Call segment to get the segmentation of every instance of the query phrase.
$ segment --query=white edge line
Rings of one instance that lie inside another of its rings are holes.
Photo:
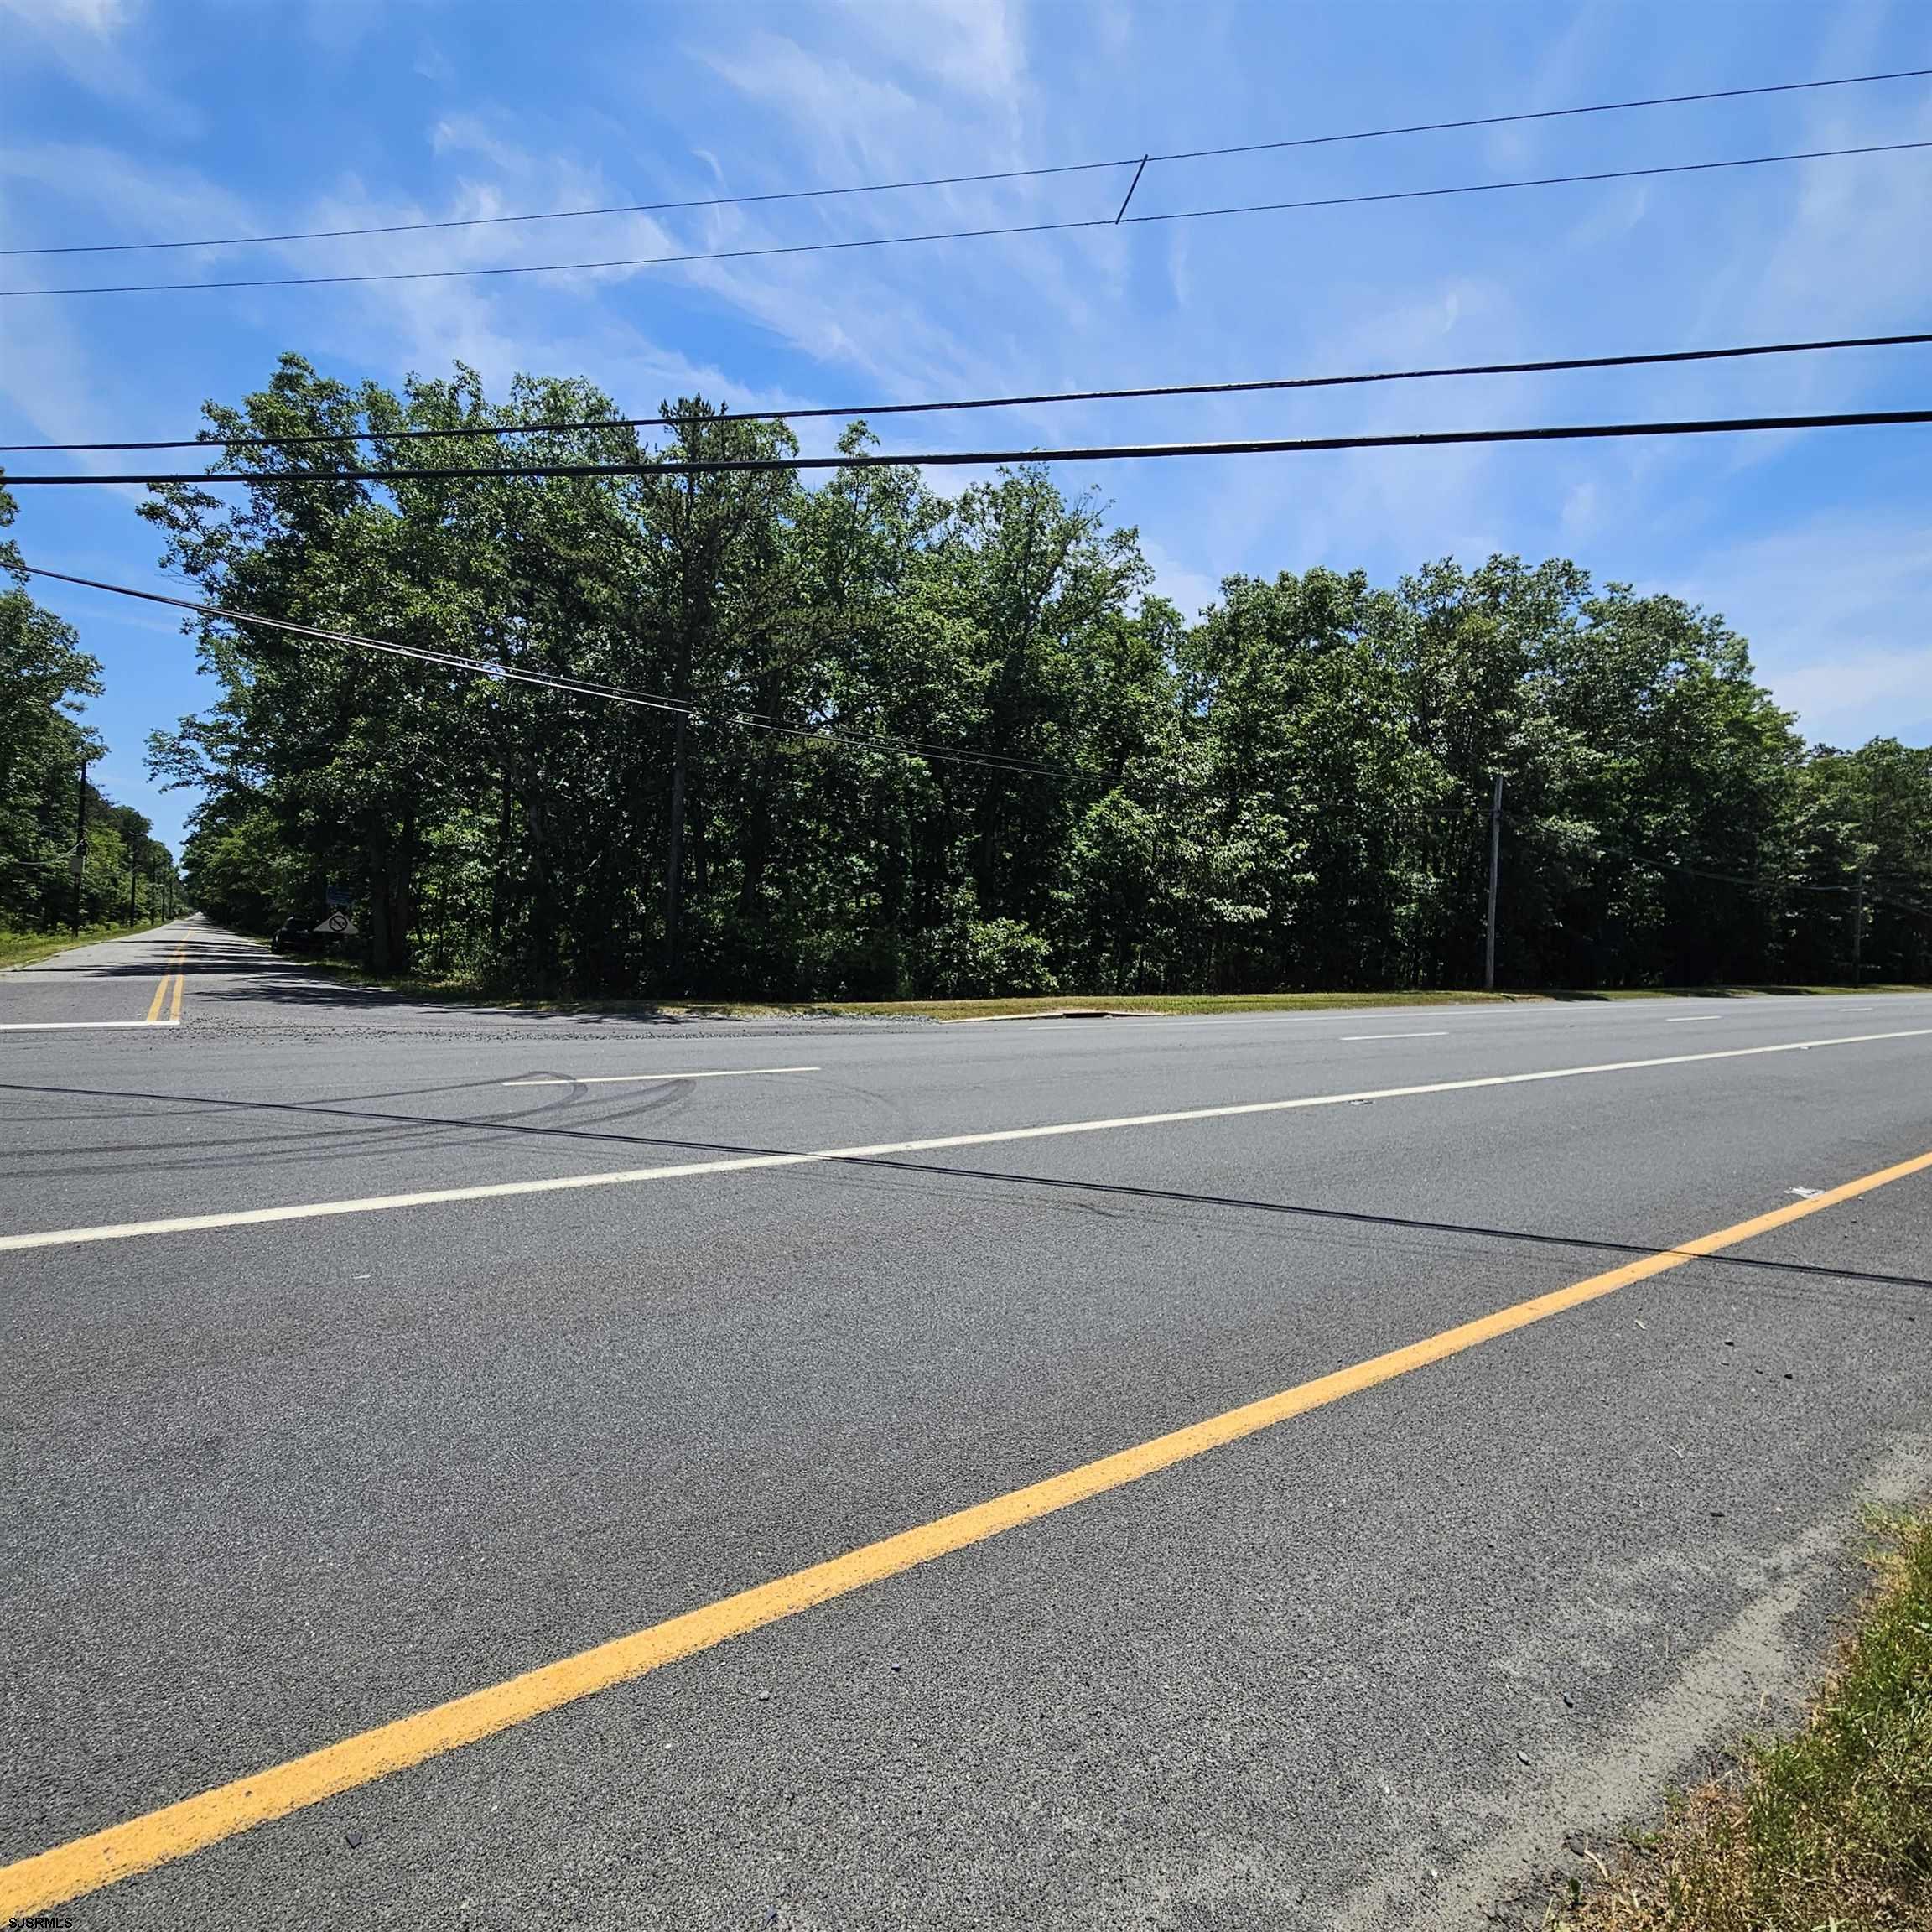
[[[124,1020],[75,1022],[0,1022],[0,1031],[52,1031],[138,1028],[160,1026],[178,1026],[183,1023],[177,1017],[160,1020]]]
[[[1436,1030],[1404,1032],[1379,1033],[1363,1036],[1341,1036],[1343,1043],[1372,1041],[1448,1036],[1447,1030]]]
[[[1239,1104],[852,1146],[740,1156],[695,1162],[260,1208],[0,1236],[0,1252],[372,1213],[401,1208],[641,1183],[661,1180],[789,1167],[1228,1118],[1254,1116],[1450,1092],[1473,1090],[1898,1040],[1932,1037],[1931,1027],[1564,1067],[1356,1092]]]
[[[523,1087],[552,1085],[585,1085],[657,1082],[818,1072],[821,1068],[815,1066],[790,1067],[693,1072],[667,1072],[617,1076],[563,1077],[559,1076],[528,1077],[500,1082],[503,1087]]]

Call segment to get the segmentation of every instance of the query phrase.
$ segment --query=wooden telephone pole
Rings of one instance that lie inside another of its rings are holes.
[[[1499,771],[1494,777],[1490,824],[1490,844],[1484,989],[1494,990],[1495,974],[1500,830],[1504,785],[1504,776]]]
[[[77,797],[76,840],[72,861],[74,894],[71,927],[75,934],[80,931],[83,922],[84,875],[87,819],[86,797],[88,761],[80,763]]]

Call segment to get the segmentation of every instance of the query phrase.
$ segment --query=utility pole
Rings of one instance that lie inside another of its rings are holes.
[[[1495,972],[1500,832],[1504,787],[1504,775],[1498,771],[1494,776],[1491,815],[1485,976],[1485,990],[1494,990]]]
[[[1852,983],[1855,989],[1860,985],[1862,969],[1862,951],[1866,861],[1862,857],[1857,868],[1852,947]]]
[[[77,834],[72,864],[74,900],[71,924],[73,932],[78,934],[82,926],[86,834],[86,776],[89,761],[84,759],[80,764],[77,798]]]
[[[138,848],[131,844],[129,854],[130,872],[129,875],[128,925],[132,926],[137,921],[137,889],[139,860]]]
[[[681,969],[681,924],[688,750],[688,713],[679,711],[675,724],[665,905],[665,974],[667,991],[678,990]]]
[[[692,678],[694,619],[693,593],[693,561],[688,550],[681,563],[681,607],[673,694],[684,708],[677,712],[673,741],[665,891],[664,975],[667,990],[675,993],[681,986],[683,879],[687,809],[689,710],[688,703]],[[694,410],[681,422],[682,454],[693,460],[702,453],[699,414]],[[694,476],[683,477],[683,532],[688,547],[696,527]]]

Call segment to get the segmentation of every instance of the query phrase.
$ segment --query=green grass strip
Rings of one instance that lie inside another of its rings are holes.
[[[1793,1736],[1745,1743],[1723,1775],[1675,1800],[1661,1827],[1635,1840],[1607,1883],[1553,1914],[1556,1932],[1923,1932],[1932,1924],[1932,1514],[1888,1518],[1879,1525],[1872,1558],[1877,1580],[1802,1729]]]

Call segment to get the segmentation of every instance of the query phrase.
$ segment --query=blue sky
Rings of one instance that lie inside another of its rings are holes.
[[[1072,0],[869,0],[865,5],[605,4],[588,0],[0,0],[9,73],[0,110],[0,233],[5,246],[270,231],[979,171],[1932,64],[1932,7],[1900,4],[1218,4],[1083,6]],[[1356,370],[1924,328],[1932,314],[1932,152],[1444,200],[597,274],[0,302],[0,441],[192,434],[204,397],[239,398],[291,347],[346,379],[476,364],[496,388],[516,370],[591,376],[633,413],[696,387],[740,408]],[[1384,580],[1436,555],[1571,554],[1599,576],[1684,595],[1722,611],[1750,638],[1761,674],[1815,738],[1932,740],[1932,468],[1923,429],[1713,441],[1348,454],[1068,469],[1140,529],[1164,589],[1192,610],[1228,572],[1361,565]],[[1932,393],[1928,351],[1906,350],[1715,368],[1438,383],[1301,397],[1078,408],[887,427],[889,447],[1222,437],[1922,405]],[[1920,80],[1151,168],[1135,200],[1147,211],[1932,137],[1932,82]],[[1036,181],[742,209],[148,257],[13,260],[0,281],[164,278],[573,260],[1111,213],[1126,177],[1077,174]],[[177,837],[189,799],[153,791],[141,766],[145,734],[210,698],[169,614],[46,585],[106,668],[104,783]],[[49,567],[167,589],[132,490],[22,491],[21,548]]]

